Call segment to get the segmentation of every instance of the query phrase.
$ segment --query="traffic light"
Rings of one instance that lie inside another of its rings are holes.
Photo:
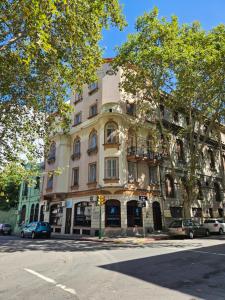
[[[101,195],[98,195],[97,198],[97,204],[100,206],[105,204],[105,196]]]

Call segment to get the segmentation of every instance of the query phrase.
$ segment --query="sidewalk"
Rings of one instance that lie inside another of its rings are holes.
[[[72,240],[81,241],[99,242],[102,243],[119,243],[124,244],[128,243],[137,244],[146,244],[161,240],[167,240],[169,237],[167,233],[155,233],[149,234],[145,237],[141,236],[119,237],[102,237],[104,238],[100,239],[97,237],[83,236],[79,235],[55,234],[52,233],[51,237],[54,239]]]

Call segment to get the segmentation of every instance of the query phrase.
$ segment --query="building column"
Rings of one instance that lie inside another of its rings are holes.
[[[127,235],[127,204],[125,200],[124,202],[123,198],[120,202],[121,216],[121,232],[123,235]]]
[[[73,234],[73,231],[74,217],[75,205],[74,201],[72,205],[71,219],[71,223],[70,234]]]

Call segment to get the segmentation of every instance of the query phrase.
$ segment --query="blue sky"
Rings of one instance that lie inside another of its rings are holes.
[[[225,23],[225,0],[120,0],[120,3],[124,6],[123,11],[125,15],[128,25],[123,32],[121,32],[113,27],[109,30],[104,30],[103,35],[103,39],[100,44],[105,48],[104,57],[111,57],[115,56],[114,48],[124,42],[126,39],[127,34],[134,32],[134,25],[137,17],[141,15],[145,12],[151,11],[154,6],[157,6],[159,9],[160,16],[164,16],[169,18],[173,14],[178,16],[180,23],[190,23],[196,20],[200,21],[204,29],[208,30],[217,25],[221,23]]]

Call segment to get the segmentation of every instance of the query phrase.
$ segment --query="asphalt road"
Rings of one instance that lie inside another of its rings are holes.
[[[171,300],[192,300],[196,299],[219,300],[225,300],[225,237],[215,236],[208,238],[189,240],[177,240],[155,241],[149,244],[117,243],[103,243],[67,240],[35,240],[12,237],[0,236],[0,300],[11,300],[35,300],[61,300],[65,299],[96,300],[127,300]]]

